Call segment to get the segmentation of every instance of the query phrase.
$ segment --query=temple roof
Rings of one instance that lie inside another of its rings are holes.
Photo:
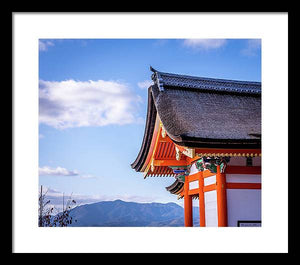
[[[147,154],[153,133],[156,114],[157,114],[167,134],[175,144],[186,147],[205,148],[260,148],[261,144],[261,83],[257,82],[230,80],[190,76],[160,72],[151,67],[149,68],[153,73],[151,77],[154,83],[148,90],[148,103],[147,118],[144,137],[140,152],[132,167],[138,171],[145,160],[143,159]]]
[[[178,181],[180,180],[176,178],[175,182],[173,182],[170,186],[166,187],[166,190],[170,192],[172,194],[177,194],[181,192],[183,190],[184,182]]]
[[[227,80],[196,77],[158,72],[152,68],[154,72],[152,78],[155,84],[151,88],[155,106],[162,123],[170,138],[180,145],[194,147],[206,143],[240,144],[259,143],[261,132],[261,85],[257,82]]]

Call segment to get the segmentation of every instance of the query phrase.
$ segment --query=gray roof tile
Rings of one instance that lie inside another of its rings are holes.
[[[154,72],[152,76],[152,80],[160,87],[160,91],[167,87],[188,88],[202,90],[212,91],[227,92],[244,93],[257,94],[261,94],[261,83],[259,82],[242,81],[234,80],[230,80],[210,78],[190,76],[186,75],[182,75],[167,73],[157,71],[151,67],[150,69]]]

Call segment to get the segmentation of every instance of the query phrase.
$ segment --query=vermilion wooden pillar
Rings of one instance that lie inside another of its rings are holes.
[[[226,227],[227,225],[227,204],[226,185],[226,178],[225,174],[220,172],[220,167],[218,164],[217,168],[216,181],[217,201],[218,222],[218,226],[221,227]]]
[[[200,223],[200,227],[205,227],[205,208],[204,193],[203,189],[204,185],[203,172],[201,171],[199,172],[198,172],[199,190],[199,205]]]
[[[188,195],[189,187],[188,177],[186,175],[184,185],[184,214],[185,226],[188,227],[192,227],[193,225],[192,205],[192,196]]]

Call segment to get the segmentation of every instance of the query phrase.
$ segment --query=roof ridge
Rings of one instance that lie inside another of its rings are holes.
[[[261,82],[253,81],[247,81],[227,79],[223,79],[193,76],[177,74],[162,72],[156,70],[150,66],[150,69],[153,73],[151,77],[154,82],[158,84],[160,91],[164,91],[164,85],[167,86],[184,87],[200,89],[217,91],[246,93],[259,94],[261,93]]]
[[[236,83],[247,84],[247,83],[251,84],[255,84],[260,85],[261,83],[262,82],[254,81],[246,81],[240,80],[228,79],[218,78],[202,77],[179,74],[175,74],[169,73],[160,72],[160,74],[171,76],[186,78],[193,79],[198,79],[210,81],[216,81],[232,83]]]

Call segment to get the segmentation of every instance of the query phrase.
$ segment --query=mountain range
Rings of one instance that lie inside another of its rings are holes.
[[[71,226],[84,227],[138,227],[145,226],[150,227],[173,226],[184,226],[184,209],[179,205],[175,203],[147,203],[127,202],[120,200],[113,201],[103,201],[95,203],[78,206],[74,208],[69,212],[73,219]],[[198,207],[194,207],[193,214],[194,212],[194,226],[197,226],[199,222],[199,214]]]

